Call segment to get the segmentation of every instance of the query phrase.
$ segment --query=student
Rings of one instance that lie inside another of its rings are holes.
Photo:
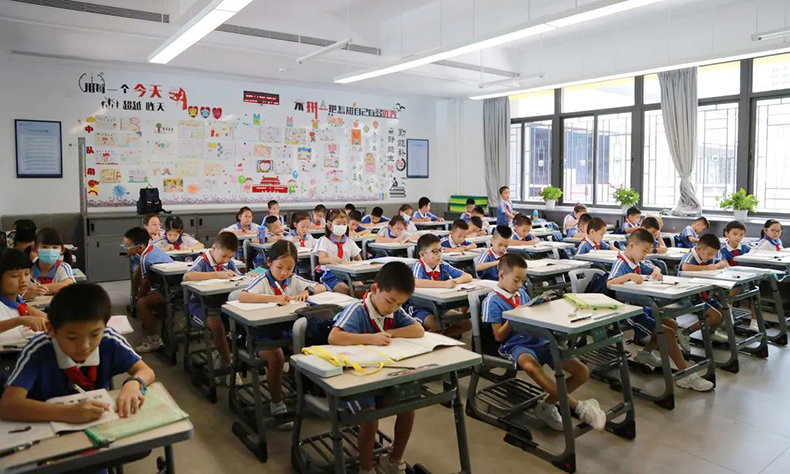
[[[192,236],[184,232],[184,223],[180,217],[168,217],[165,222],[165,237],[158,239],[153,242],[164,251],[179,250],[196,250],[203,249],[204,245]]]
[[[476,206],[476,201],[472,198],[468,198],[466,202],[466,208],[465,212],[461,214],[460,218],[468,222],[472,218],[474,209]]]
[[[137,291],[137,311],[146,337],[141,345],[134,349],[139,353],[147,353],[156,351],[164,345],[159,334],[159,327],[154,314],[155,310],[163,308],[167,302],[166,297],[158,286],[159,276],[150,271],[152,265],[160,263],[170,263],[174,260],[158,247],[149,243],[149,235],[147,231],[139,226],[128,230],[124,235],[123,247],[129,256],[139,255],[141,259],[140,265],[135,272],[135,277],[140,280],[140,285]]]
[[[442,222],[445,220],[435,215],[430,212],[431,206],[431,202],[429,198],[425,197],[421,197],[418,203],[418,211],[413,215],[412,220],[415,222],[431,222],[435,221]]]
[[[652,253],[662,254],[668,251],[667,247],[661,235],[661,223],[656,217],[647,217],[642,221],[641,227],[651,233],[654,238],[654,241]]]
[[[393,218],[389,221],[386,229],[382,229],[376,234],[375,243],[401,243],[409,241],[416,241],[418,237],[407,232],[406,229],[406,224],[403,218],[399,216],[393,216]]]
[[[503,186],[499,188],[499,195],[500,203],[497,209],[497,218],[496,225],[512,225],[515,216],[510,198],[510,190],[508,186]]]
[[[498,275],[497,268],[501,258],[505,255],[510,244],[512,242],[511,237],[513,233],[510,227],[502,225],[496,226],[492,236],[491,245],[485,252],[475,259],[475,268],[478,278],[488,280],[498,280]]]
[[[363,224],[377,224],[383,222],[389,222],[389,218],[383,217],[383,209],[377,206],[373,208],[370,215],[364,216],[360,222]]]
[[[355,210],[348,214],[349,218],[349,237],[357,237],[368,232],[367,228],[361,225],[362,218],[361,212]]]
[[[761,232],[761,239],[755,246],[755,250],[761,250],[774,251],[778,252],[782,250],[783,244],[781,240],[781,236],[783,232],[783,227],[780,222],[774,219],[768,219],[765,223],[762,231]]]
[[[403,218],[406,225],[406,230],[410,233],[414,233],[418,231],[415,224],[412,219],[414,211],[411,205],[407,204],[403,204],[399,209],[399,215]]]
[[[467,222],[461,219],[458,219],[452,222],[450,233],[445,237],[441,239],[441,247],[462,252],[472,250],[477,248],[477,245],[466,240],[469,229]]]
[[[639,223],[641,216],[641,211],[637,207],[633,206],[628,209],[626,213],[626,217],[622,225],[622,233],[629,234],[640,227]]]
[[[287,222],[284,216],[280,214],[280,208],[279,203],[275,200],[270,200],[267,204],[268,213],[267,217],[270,216],[274,216],[278,218],[283,226],[287,226]],[[263,220],[262,223],[263,226]]]
[[[143,219],[143,228],[147,231],[149,236],[149,240],[153,241],[165,237],[165,232],[162,227],[161,220],[159,216],[155,214],[147,214]]]
[[[63,246],[63,240],[59,232],[53,228],[45,228],[38,231],[36,246],[38,257],[33,263],[32,276],[35,283],[42,285],[51,294],[55,294],[63,288],[76,282],[71,266],[67,263],[63,261],[63,255],[65,250]]]
[[[478,216],[474,216],[468,221],[469,231],[468,236],[472,237],[483,236],[487,235],[487,233],[484,229],[484,221]]]
[[[259,276],[243,290],[239,298],[240,303],[276,303],[280,305],[285,305],[292,301],[306,301],[309,296],[326,291],[323,285],[302,278],[293,274],[298,261],[298,254],[296,246],[292,243],[287,241],[280,241],[275,243],[267,253],[266,262],[268,269],[265,273]],[[287,408],[283,400],[282,381],[285,358],[281,348],[258,350],[258,356],[267,362],[267,383],[271,398],[270,409],[273,416],[281,416],[287,413]],[[269,342],[282,338],[282,334],[264,334],[259,337]]]
[[[336,209],[330,212],[326,222],[325,236],[320,237],[316,245],[315,250],[318,254],[319,265],[338,264],[361,260],[361,250],[353,240],[348,237],[348,218],[345,211]],[[324,270],[320,282],[331,291],[352,295],[352,290],[347,284],[342,282],[329,270]]]
[[[568,229],[567,237],[573,237],[583,239],[586,234],[587,225],[592,218],[588,213],[583,213],[578,219],[576,226]]]
[[[612,285],[633,281],[637,284],[642,284],[644,280],[643,274],[659,281],[663,279],[660,270],[645,260],[646,255],[650,253],[653,245],[653,237],[649,232],[643,229],[638,229],[629,235],[626,249],[618,253],[617,261],[613,265],[608,277],[607,290],[611,290]],[[651,308],[646,308],[643,314],[625,320],[634,329],[636,338],[640,340],[650,336],[650,342],[635,356],[634,361],[653,367],[661,367],[661,359],[653,353],[658,344],[657,334],[655,330],[656,322],[652,314]],[[676,339],[678,325],[675,320],[670,319],[661,321],[664,331],[669,356],[679,370],[685,370],[687,365]],[[696,372],[675,382],[680,388],[687,388],[697,391],[711,391],[714,387],[713,383],[703,378]]]
[[[46,331],[47,315],[40,310],[25,303],[22,297],[28,286],[33,284],[30,279],[32,262],[24,252],[11,248],[5,248],[0,253],[0,304],[0,333],[22,326],[29,328],[34,331]]]
[[[314,228],[322,228],[326,226],[326,220],[327,208],[323,204],[319,204],[315,206],[312,212],[311,221]]]
[[[724,234],[726,241],[721,247],[716,256],[716,260],[727,262],[728,266],[734,266],[739,263],[735,261],[735,257],[748,253],[752,249],[742,243],[744,237],[746,233],[746,228],[744,224],[734,220],[727,223],[725,227]],[[756,319],[753,307],[751,308],[752,316],[750,323],[749,329],[758,333],[759,329]],[[751,302],[742,300],[742,304],[749,304],[751,307]],[[731,291],[731,295],[738,294]]]
[[[482,321],[491,325],[494,337],[500,344],[498,351],[500,356],[513,362],[514,370],[521,369],[549,395],[545,400],[539,401],[535,407],[535,416],[556,431],[563,431],[563,421],[557,406],[559,395],[556,382],[543,371],[543,364],[553,366],[549,340],[523,333],[514,332],[510,322],[503,318],[504,312],[518,307],[528,302],[530,298],[523,286],[527,280],[527,262],[519,254],[505,254],[498,265],[498,284],[482,303]],[[566,380],[569,405],[582,421],[599,431],[604,429],[606,422],[606,415],[596,399],[580,400],[570,395],[589,379],[589,368],[576,358],[564,360],[561,368],[570,375]]]
[[[297,211],[292,214],[291,231],[286,238],[296,246],[302,248],[312,248],[315,246],[316,240],[309,231],[311,223],[308,213],[303,211]]]
[[[473,217],[478,217],[482,220],[482,225],[481,229],[485,230],[486,229],[490,226],[490,223],[485,218],[485,213],[482,207],[480,206],[476,206],[473,211],[472,214]]]
[[[576,256],[585,254],[595,250],[609,250],[609,245],[603,241],[603,237],[606,232],[606,223],[601,218],[592,218],[586,226],[587,231],[585,236],[582,240],[576,252]]]
[[[37,233],[37,227],[33,220],[27,219],[19,219],[14,222],[14,237],[13,248],[21,251],[27,254],[30,258],[32,260],[36,258],[35,251],[35,245]]]
[[[383,266],[376,276],[375,281],[362,300],[349,306],[335,317],[334,326],[329,334],[328,343],[334,345],[365,345],[374,346],[388,345],[392,339],[397,337],[416,338],[423,337],[424,331],[420,323],[408,315],[401,307],[413,293],[415,285],[414,278],[406,265],[400,262],[390,262]],[[414,424],[414,411],[397,414],[394,438],[389,456],[379,458],[379,472],[393,474],[406,472],[406,465],[402,460]],[[361,465],[359,474],[374,474],[373,453],[378,425],[378,419],[360,423],[358,438],[358,449]],[[375,410],[377,402],[372,395],[354,401],[342,403],[341,408],[355,414],[365,410]]]
[[[260,242],[259,236],[260,232],[260,226],[253,222],[253,212],[249,207],[245,206],[240,208],[236,215],[237,222],[234,224],[223,229],[222,232],[229,232],[233,233],[238,237],[246,235],[254,235],[257,237],[253,237],[253,242],[256,243]]]
[[[147,388],[155,379],[154,371],[148,366],[117,331],[106,326],[110,318],[111,308],[110,298],[98,284],[80,283],[65,288],[54,297],[49,308],[50,331],[32,338],[23,350],[9,379],[0,403],[0,418],[21,421],[56,421],[70,423],[84,423],[96,420],[111,407],[94,400],[86,400],[73,404],[60,404],[44,403],[47,399],[98,389],[109,389],[114,376],[125,373],[129,376],[114,388],[120,388],[116,402],[116,410],[120,417],[125,418],[136,413],[143,404]]]
[[[286,230],[278,216],[267,216],[264,221],[264,225],[261,229],[262,236],[259,232],[259,238],[262,242],[269,243],[273,243],[281,240],[285,240],[287,236]]]
[[[200,281],[214,279],[226,280],[241,275],[232,259],[239,245],[237,236],[230,232],[221,232],[211,247],[199,257],[184,276],[184,281]],[[227,331],[218,308],[227,301],[227,295],[223,294],[208,299],[205,310],[211,311],[211,314],[206,314],[199,298],[191,292],[187,306],[190,314],[195,322],[201,326],[208,326],[212,334],[212,338],[219,357],[215,361],[216,367],[232,368],[230,347],[226,335]],[[235,373],[236,386],[242,385],[243,381],[239,373]],[[277,223],[281,221],[275,216],[268,216],[267,220],[271,219]],[[230,386],[230,373],[227,379]]]
[[[416,248],[419,259],[412,267],[416,288],[453,288],[459,284],[472,282],[472,276],[442,261],[443,249],[440,244],[440,238],[433,234],[425,234],[419,238]],[[420,321],[425,329],[432,332],[439,332],[440,326],[436,315],[431,314],[428,309],[412,305],[412,317]],[[471,329],[471,322],[469,319],[444,325],[444,334],[451,337],[458,336]],[[450,311],[444,314],[455,314],[457,311]]]
[[[693,221],[691,225],[685,227],[678,237],[678,247],[685,248],[693,248],[695,244],[699,241],[698,236],[700,234],[709,228],[709,221],[704,217],[699,217]]]
[[[727,267],[727,261],[720,261],[716,262],[715,258],[720,248],[719,238],[709,232],[700,236],[698,244],[682,257],[678,270],[678,275],[682,271],[688,272],[719,269]],[[711,341],[719,343],[728,343],[727,335],[718,330],[723,321],[720,302],[710,298],[706,292],[702,295],[706,302],[705,316],[710,329]],[[693,325],[678,332],[678,338],[681,348],[686,352],[690,352],[690,335],[700,329],[702,325],[696,321]]]
[[[570,229],[575,227],[577,225],[579,217],[583,214],[587,212],[586,206],[582,204],[576,204],[572,212],[566,216],[563,221],[563,231],[567,233]]]
[[[355,205],[351,203],[347,203],[344,208],[347,214],[349,214],[354,211],[356,210],[356,209]]]
[[[538,238],[531,234],[532,222],[530,218],[523,214],[517,214],[513,221],[513,232],[511,238],[512,240],[511,245],[517,246],[536,245],[541,241]]]

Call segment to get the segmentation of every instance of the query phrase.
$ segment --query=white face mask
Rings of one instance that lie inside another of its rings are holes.
[[[401,213],[401,217],[408,223],[410,221],[411,217],[409,214],[405,213]]]
[[[347,225],[333,224],[332,227],[332,232],[335,236],[340,237],[345,235],[347,230]]]

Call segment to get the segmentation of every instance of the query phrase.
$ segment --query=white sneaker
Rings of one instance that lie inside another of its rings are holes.
[[[690,375],[677,381],[676,380],[676,385],[681,388],[689,389],[701,392],[706,392],[711,390],[714,388],[714,384],[708,380],[704,379],[697,373],[694,373]]]
[[[396,463],[391,462],[390,456],[382,456],[379,460],[377,468],[378,472],[382,474],[406,474],[406,463],[402,461],[394,462]]]
[[[552,429],[556,431],[563,431],[563,421],[556,405],[547,403],[544,401],[539,401],[535,407],[534,411],[537,418],[545,423]]]
[[[728,336],[724,332],[719,329],[718,329],[711,333],[711,341],[714,342],[722,344],[727,344],[729,341]]]
[[[606,414],[600,407],[598,401],[594,399],[590,399],[586,400],[579,400],[577,406],[576,411],[582,421],[588,424],[596,430],[601,431],[605,428],[606,422]]]
[[[161,337],[157,336],[147,336],[141,344],[135,347],[135,351],[139,354],[151,353],[159,350],[164,345]]]
[[[237,389],[243,385],[244,385],[244,381],[240,373],[236,372],[238,373],[233,374],[234,376],[234,385]],[[226,375],[226,383],[229,388],[231,385],[231,374]]]
[[[759,327],[756,319],[751,319],[750,322],[749,326],[749,330],[755,332],[759,332]]]
[[[676,336],[678,344],[683,352],[687,353],[691,351],[690,342],[690,333],[687,329],[683,328],[678,328],[678,331],[676,332]]]
[[[270,410],[272,417],[277,418],[288,414],[288,410],[286,404],[282,401],[280,402],[270,402]],[[288,421],[277,425],[278,429],[285,430],[292,430],[294,425],[292,421]]]
[[[660,357],[656,356],[652,351],[645,350],[643,349],[635,356],[633,360],[638,363],[656,368],[661,367],[661,361]]]

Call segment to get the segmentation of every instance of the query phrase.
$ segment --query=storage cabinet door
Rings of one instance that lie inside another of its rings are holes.
[[[90,237],[87,239],[88,261],[86,272],[88,280],[92,282],[99,282],[123,280],[129,280],[129,258],[120,255],[122,251],[120,247],[122,237],[117,236],[95,237]]]

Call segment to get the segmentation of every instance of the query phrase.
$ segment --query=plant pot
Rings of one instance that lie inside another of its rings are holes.
[[[742,223],[746,219],[748,214],[748,210],[735,210],[733,211],[735,220],[742,221]]]
[[[625,216],[628,210],[631,206],[632,205],[622,205],[621,208],[622,214]]]
[[[547,211],[548,210],[553,210],[555,209],[556,201],[554,200],[546,200],[545,202]]]

